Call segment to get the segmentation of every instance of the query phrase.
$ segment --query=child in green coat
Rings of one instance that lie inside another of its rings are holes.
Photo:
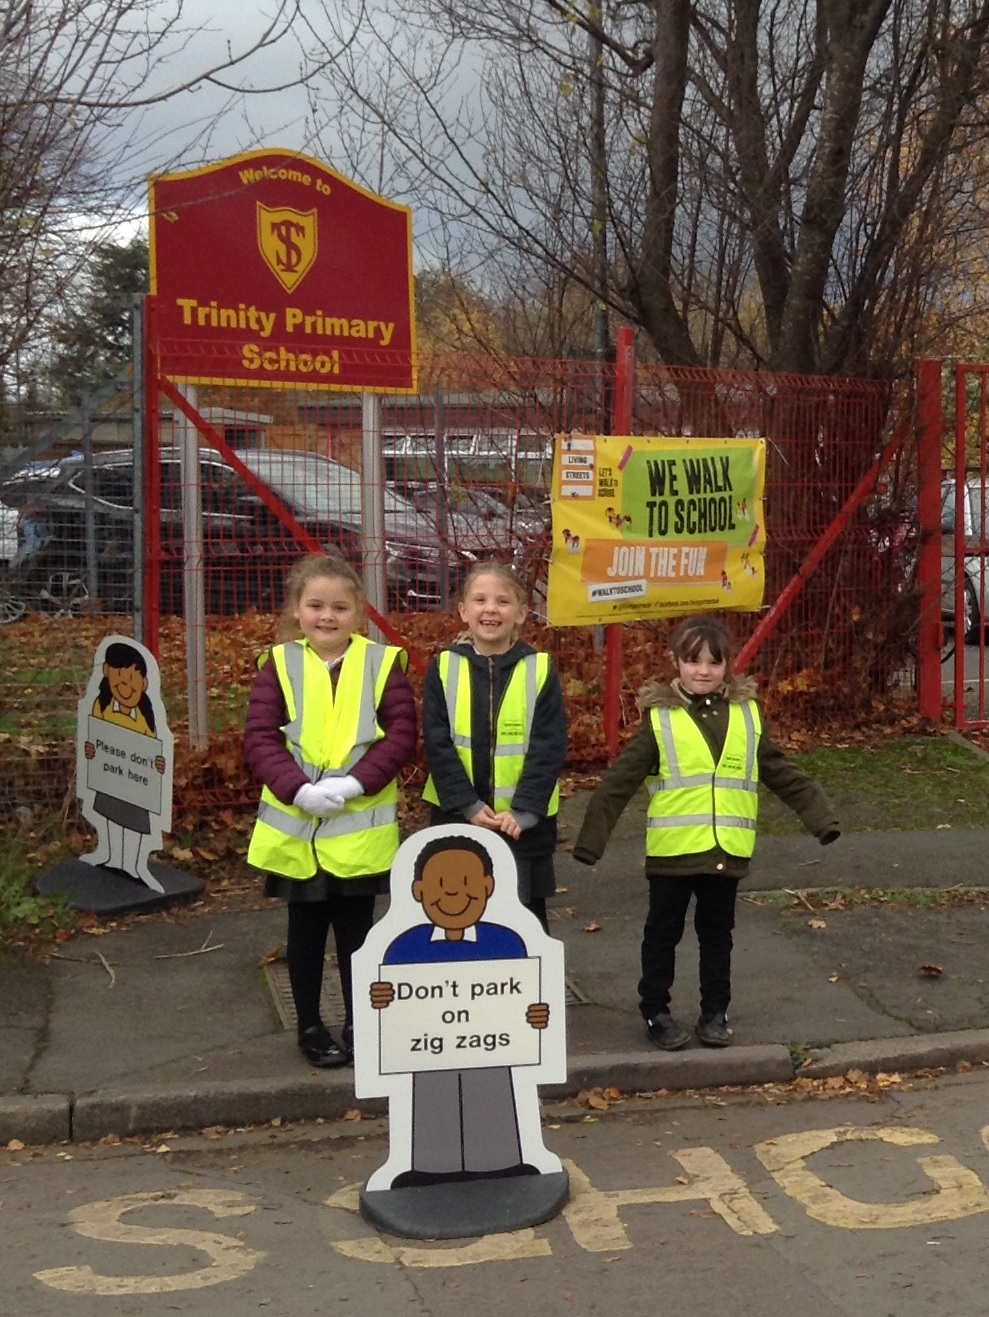
[[[573,853],[577,861],[596,864],[622,811],[645,780],[649,790],[646,842],[646,872],[651,896],[643,934],[640,1006],[649,1038],[663,1050],[679,1050],[689,1043],[689,1035],[670,1015],[670,994],[674,979],[676,948],[682,937],[690,898],[695,897],[694,923],[700,951],[700,1014],[695,1031],[705,1046],[724,1047],[731,1043],[727,1012],[731,996],[731,954],[738,881],[746,875],[755,844],[759,781],[771,789],[825,846],[840,835],[833,808],[821,788],[771,742],[755,699],[755,680],[731,675],[732,641],[728,631],[716,621],[701,616],[679,624],[671,638],[671,656],[679,673],[670,684],[650,683],[639,694],[643,723],[592,795]]]

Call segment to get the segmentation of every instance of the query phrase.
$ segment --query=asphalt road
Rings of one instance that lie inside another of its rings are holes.
[[[773,1087],[738,1097],[715,1093],[629,1100],[600,1112],[573,1105],[547,1109],[547,1141],[569,1165],[572,1199],[562,1215],[535,1229],[453,1243],[408,1241],[380,1235],[356,1213],[357,1186],[385,1157],[382,1123],[353,1121],[106,1146],[0,1151],[0,1311],[30,1317],[187,1313],[208,1317],[268,1309],[282,1317],[328,1313],[492,1317],[509,1312],[565,1317],[666,1312],[691,1317],[719,1312],[738,1317],[791,1317],[796,1309],[822,1317],[926,1317],[934,1310],[961,1317],[985,1314],[985,1235],[989,1205],[989,1070],[976,1071],[850,1097],[786,1099]]]

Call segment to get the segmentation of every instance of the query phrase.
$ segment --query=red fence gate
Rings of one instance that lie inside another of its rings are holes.
[[[390,607],[376,622],[409,647],[417,670],[459,628],[449,599],[470,562],[480,557],[508,558],[533,590],[535,643],[553,651],[563,675],[570,716],[573,764],[599,764],[616,751],[621,734],[635,722],[634,692],[662,663],[668,624],[544,631],[539,617],[549,540],[548,508],[553,435],[564,432],[766,437],[767,611],[728,619],[742,646],[742,661],[784,694],[853,700],[882,688],[903,659],[896,614],[902,607],[894,540],[882,536],[883,508],[875,505],[880,473],[903,448],[909,423],[890,434],[891,389],[883,382],[636,365],[629,334],[624,333],[615,363],[426,355],[419,362],[420,394],[381,399]],[[286,566],[297,555],[332,540],[353,558],[359,554],[361,406],[357,396],[322,392],[202,388],[195,409],[154,369],[155,343],[151,334],[147,418],[151,459],[145,469],[149,529],[164,491],[154,486],[174,458],[174,426],[195,424],[202,447],[198,482],[204,505],[202,551],[208,608],[205,642],[210,752],[201,754],[203,787],[222,800],[246,787],[234,763],[254,648],[267,642]],[[181,539],[164,546],[147,537],[147,643],[162,643],[158,626],[174,635]],[[235,659],[229,635],[240,632],[245,653]]]
[[[960,363],[945,379],[941,362],[931,361],[919,367],[918,524],[921,544],[918,571],[921,617],[918,650],[920,712],[933,719],[941,718],[943,703],[950,706],[954,726],[959,729],[989,728],[986,694],[986,628],[989,611],[987,512],[989,505],[989,365]]]
[[[607,631],[547,628],[543,621],[552,435],[567,431],[766,437],[767,607],[762,613],[727,618],[777,717],[812,719],[853,706],[861,711],[886,692],[917,646],[917,600],[901,533],[917,488],[912,444],[914,399],[893,399],[884,382],[638,366],[626,341],[615,363],[426,355],[419,361],[420,393],[383,401],[382,435],[389,597],[382,623],[400,636],[422,664],[460,628],[448,599],[472,558],[496,556],[511,560],[532,589],[529,637],[557,657],[568,706],[572,766],[600,765],[636,721],[635,692],[663,666],[668,623],[645,623]],[[26,805],[58,810],[71,801],[76,703],[101,636],[131,628],[129,609],[159,654],[164,698],[176,737],[176,812],[251,802],[256,792],[242,764],[241,729],[256,655],[272,641],[287,565],[309,546],[331,539],[357,561],[360,549],[361,398],[313,391],[201,388],[194,408],[157,370],[153,323],[144,363],[146,444],[122,432],[131,404],[122,394],[113,429],[93,428],[89,458],[64,458],[81,440],[64,435],[41,473],[33,460],[23,468],[24,488],[51,495],[51,532],[38,555],[9,565],[0,589],[11,600],[0,681],[0,815]],[[933,603],[921,627],[921,698],[937,718],[941,696],[938,536],[920,550],[933,560]],[[939,392],[918,392],[916,414],[922,434],[934,435],[932,475],[920,482],[919,504],[932,497],[938,530],[941,445]],[[187,674],[194,644],[206,653],[200,684],[208,746],[198,748],[188,734]],[[178,454],[192,425],[199,546],[182,521],[186,474]],[[201,568],[206,619],[198,626],[185,614],[187,567]],[[17,508],[15,471],[0,492],[3,503]],[[77,591],[60,606],[55,577]],[[924,369],[940,384],[937,363]]]

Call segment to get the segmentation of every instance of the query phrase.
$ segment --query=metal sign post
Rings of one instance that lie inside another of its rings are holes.
[[[183,413],[176,421],[180,436],[183,548],[183,600],[186,646],[188,725],[188,739],[192,748],[205,749],[208,743],[206,685],[205,615],[202,506],[198,430]],[[180,391],[193,409],[197,408],[197,390],[191,386],[183,386]]]
[[[382,455],[382,411],[380,394],[364,393],[362,397],[362,455],[361,488],[363,569],[368,602],[379,613],[387,612],[386,556],[384,525],[384,473]],[[369,628],[371,639],[378,641],[385,640],[373,623]]]

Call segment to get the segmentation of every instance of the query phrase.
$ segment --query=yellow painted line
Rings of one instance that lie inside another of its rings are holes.
[[[208,1267],[169,1276],[134,1275],[112,1276],[99,1274],[87,1265],[37,1271],[34,1278],[47,1286],[64,1292],[110,1296],[169,1293],[200,1289],[233,1280],[248,1274],[264,1256],[235,1238],[212,1232],[173,1228],[156,1228],[125,1224],[119,1219],[127,1212],[162,1204],[198,1207],[218,1218],[241,1217],[256,1211],[257,1200],[237,1191],[193,1189],[186,1190],[138,1193],[82,1205],[69,1212],[69,1223],[84,1237],[105,1242],[146,1245],[179,1246],[206,1254],[213,1260]]]
[[[534,1229],[525,1228],[517,1231],[484,1236],[467,1245],[420,1247],[399,1246],[391,1248],[378,1238],[333,1242],[333,1248],[344,1256],[370,1262],[390,1262],[413,1268],[434,1268],[457,1267],[485,1263],[547,1257],[552,1251],[548,1241],[536,1237]]]
[[[670,1154],[693,1179],[680,1184],[622,1190],[596,1190],[582,1170],[574,1162],[564,1162],[570,1176],[571,1198],[563,1210],[563,1217],[580,1246],[589,1252],[611,1252],[633,1247],[619,1216],[619,1208],[628,1205],[704,1201],[737,1233],[745,1236],[774,1233],[778,1227],[723,1158],[709,1147],[675,1151]]]
[[[874,1141],[905,1148],[940,1143],[938,1136],[914,1127],[838,1127],[785,1135],[756,1144],[753,1151],[783,1190],[803,1206],[810,1217],[830,1226],[845,1229],[893,1229],[953,1220],[989,1211],[989,1193],[979,1178],[950,1155],[918,1157],[918,1163],[934,1184],[937,1191],[909,1203],[865,1202],[849,1198],[828,1184],[806,1166],[806,1158],[835,1144]]]

